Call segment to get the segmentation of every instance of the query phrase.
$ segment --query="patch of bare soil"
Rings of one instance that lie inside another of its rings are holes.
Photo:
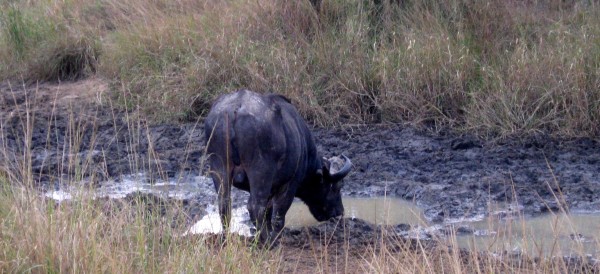
[[[319,129],[314,132],[321,151],[329,154],[344,152],[354,161],[354,169],[347,179],[346,195],[359,196],[387,195],[416,201],[418,205],[424,208],[426,216],[435,223],[463,217],[483,215],[497,209],[497,213],[505,216],[523,213],[528,216],[565,209],[579,211],[600,212],[600,144],[598,140],[586,138],[557,139],[546,136],[536,136],[520,139],[511,139],[489,142],[466,135],[458,135],[451,132],[438,132],[434,133],[400,125],[351,128],[337,130]]]
[[[7,152],[0,161],[0,165],[16,171],[30,159],[34,182],[45,187],[76,179],[96,183],[131,173],[146,172],[153,178],[167,178],[178,172],[189,170],[199,172],[203,145],[203,139],[199,124],[155,125],[151,126],[134,112],[125,112],[115,107],[108,92],[108,86],[104,80],[94,78],[75,82],[57,83],[45,83],[32,86],[13,85],[7,82],[0,84],[0,147]],[[23,158],[27,153],[31,156]]]

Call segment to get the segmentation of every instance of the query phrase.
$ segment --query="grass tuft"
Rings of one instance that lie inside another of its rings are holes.
[[[291,98],[304,116],[315,124],[325,126],[362,123],[407,122],[438,127],[447,126],[489,137],[546,133],[559,136],[596,136],[600,133],[599,50],[600,8],[594,1],[534,1],[516,2],[457,0],[440,2],[424,1],[392,1],[336,0],[318,1],[318,10],[308,1],[238,0],[216,3],[201,1],[130,1],[126,4],[112,0],[97,1],[76,0],[23,3],[3,3],[0,15],[0,77],[4,79],[18,77],[33,80],[73,80],[93,74],[98,74],[111,81],[116,95],[125,107],[143,110],[158,121],[193,120],[206,114],[211,102],[220,94],[241,88],[281,93]]]

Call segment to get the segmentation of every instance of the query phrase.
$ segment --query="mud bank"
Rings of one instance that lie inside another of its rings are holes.
[[[347,195],[367,196],[372,195],[388,195],[412,200],[425,209],[426,216],[435,222],[479,216],[491,211],[501,215],[522,213],[532,215],[568,208],[573,211],[600,211],[600,145],[596,140],[586,139],[558,140],[545,137],[488,142],[469,136],[461,136],[448,132],[433,133],[399,125],[368,128],[364,127],[342,130],[316,130],[315,135],[321,150],[328,154],[338,151],[346,153],[354,160],[355,168],[346,181],[350,187],[346,188]]]
[[[544,136],[525,139],[488,142],[470,136],[458,135],[449,131],[434,132],[401,125],[347,127],[339,129],[314,129],[314,135],[320,151],[327,157],[343,153],[353,159],[354,169],[345,181],[344,195],[354,197],[384,196],[399,197],[415,202],[424,209],[426,218],[434,222],[441,222],[482,216],[491,211],[500,216],[515,214],[536,215],[550,211],[558,211],[564,206],[572,211],[600,211],[600,144],[597,140],[581,139],[559,140]],[[190,180],[203,171],[202,160],[204,145],[201,122],[157,125],[149,123],[132,112],[123,112],[111,107],[112,103],[102,90],[102,80],[93,79],[58,85],[48,84],[28,87],[7,85],[6,81],[0,85],[0,147],[3,151],[0,165],[19,175],[23,165],[30,164],[34,182],[44,189],[57,188],[66,182],[79,181],[99,187],[105,182],[118,182],[130,174],[144,173],[144,181],[169,180]],[[214,200],[213,191],[205,190],[195,195],[196,204],[207,204]],[[245,193],[237,193],[234,204],[245,204]],[[200,189],[211,188],[211,184],[205,182]]]

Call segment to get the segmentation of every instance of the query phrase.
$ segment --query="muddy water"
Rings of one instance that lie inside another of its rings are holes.
[[[45,196],[59,201],[71,199],[80,195],[91,194],[96,197],[106,197],[116,199],[124,198],[129,194],[137,192],[158,195],[165,198],[180,199],[189,199],[197,196],[201,194],[207,196],[212,195],[216,195],[213,189],[211,180],[204,176],[193,176],[188,174],[177,178],[172,178],[168,180],[151,181],[146,174],[142,173],[121,176],[120,180],[111,180],[103,182],[100,187],[95,188],[91,190],[81,187],[87,183],[83,182],[69,186],[65,186],[46,192]]]
[[[542,215],[537,217],[523,218],[493,214],[487,218],[456,220],[433,224],[429,223],[425,217],[422,209],[413,203],[399,198],[381,197],[364,198],[344,197],[345,217],[361,219],[376,225],[386,225],[409,224],[412,229],[407,235],[421,235],[423,231],[446,239],[450,242],[455,241],[459,247],[473,250],[499,252],[506,251],[527,253],[534,256],[591,255],[596,258],[600,257],[600,214],[596,213],[553,214]],[[123,176],[119,181],[105,182],[91,194],[98,197],[122,198],[134,192],[153,194],[169,199],[195,199],[199,196],[204,197],[216,197],[211,180],[203,176],[195,176],[150,183],[144,174]],[[233,232],[244,235],[251,235],[251,226],[245,204],[247,193],[234,193]],[[206,201],[206,214],[189,229],[187,233],[218,233],[222,231],[216,207],[210,201]],[[298,201],[293,203],[286,216],[286,228],[297,228],[316,225],[316,221],[302,202]],[[62,188],[45,193],[47,197],[57,200],[72,199],[80,194],[81,189],[73,188]],[[460,233],[451,232],[458,228]]]
[[[464,235],[456,236],[456,241],[459,246],[473,250],[498,252],[503,251],[512,251],[526,253],[533,256],[554,256],[591,255],[597,259],[600,255],[600,214],[580,213],[565,215],[567,214],[550,214],[527,219],[519,218],[499,220],[493,216],[480,221],[465,224],[475,232],[471,235]]]
[[[412,203],[396,198],[358,198],[344,197],[343,202],[345,209],[345,216],[348,217],[361,219],[374,224],[382,225],[409,224],[413,226],[420,226],[427,225],[421,210]],[[285,226],[289,228],[297,228],[315,225],[319,223],[310,213],[306,205],[299,201],[295,201],[286,215],[286,221]],[[188,232],[193,234],[204,233],[220,233],[222,230],[216,207],[212,206],[207,209],[208,214],[192,226]],[[232,232],[247,236],[251,235],[249,215],[245,207],[238,207],[233,210],[232,215]]]
[[[550,214],[532,218],[512,218],[500,219],[495,216],[484,218],[483,220],[431,225],[425,220],[422,209],[418,208],[415,204],[404,200],[393,198],[357,198],[345,197],[343,200],[346,217],[361,219],[373,224],[386,225],[409,224],[414,229],[409,235],[417,235],[422,231],[427,231],[447,240],[451,244],[456,243],[459,247],[475,251],[488,251],[496,253],[509,252],[517,252],[524,253],[534,256],[555,256],[590,255],[595,258],[600,257],[600,214],[582,213],[566,215],[562,214]],[[309,212],[307,207],[301,202],[295,202],[286,215],[286,227],[293,228],[312,226],[319,224]],[[209,214],[191,228],[189,233],[205,233],[210,232],[217,233],[221,231],[220,223],[216,208],[211,209]],[[239,208],[233,211],[233,231],[243,235],[250,235],[250,223],[246,208]],[[462,227],[462,231],[459,235],[451,229]],[[440,231],[450,232],[448,236]]]
[[[412,235],[419,235],[419,230],[432,232],[452,243],[456,243],[459,247],[475,251],[487,251],[498,253],[507,251],[524,253],[534,256],[557,256],[590,255],[595,258],[600,257],[600,214],[596,213],[548,214],[530,218],[509,217],[501,218],[495,215],[478,220],[470,219],[460,222],[431,225],[425,220],[422,209],[418,208],[415,204],[404,200],[393,198],[347,198],[343,200],[346,217],[358,218],[374,224],[385,225],[410,224],[413,229]],[[294,203],[286,217],[286,227],[294,228],[314,225],[318,223],[310,214],[306,206],[301,203]],[[454,228],[462,227],[459,234]],[[450,234],[443,235],[442,230]]]
[[[345,217],[358,218],[373,224],[382,225],[409,224],[412,226],[421,225],[427,225],[421,209],[413,203],[397,198],[386,198],[382,197],[366,198],[358,198],[344,197],[343,201],[345,212]],[[295,202],[286,215],[286,227],[294,228],[313,225],[318,223],[310,213],[306,205],[300,202]]]

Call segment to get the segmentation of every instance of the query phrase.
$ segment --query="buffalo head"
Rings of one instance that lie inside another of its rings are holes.
[[[350,172],[352,165],[350,159],[343,155],[344,161],[343,165],[339,170],[335,171],[330,160],[323,158],[322,161],[322,168],[317,170],[317,174],[314,178],[318,181],[312,184],[313,188],[311,190],[312,194],[310,199],[306,199],[305,201],[312,215],[319,221],[324,221],[336,217],[342,216],[344,212],[341,195],[341,189],[343,185],[342,179]]]

